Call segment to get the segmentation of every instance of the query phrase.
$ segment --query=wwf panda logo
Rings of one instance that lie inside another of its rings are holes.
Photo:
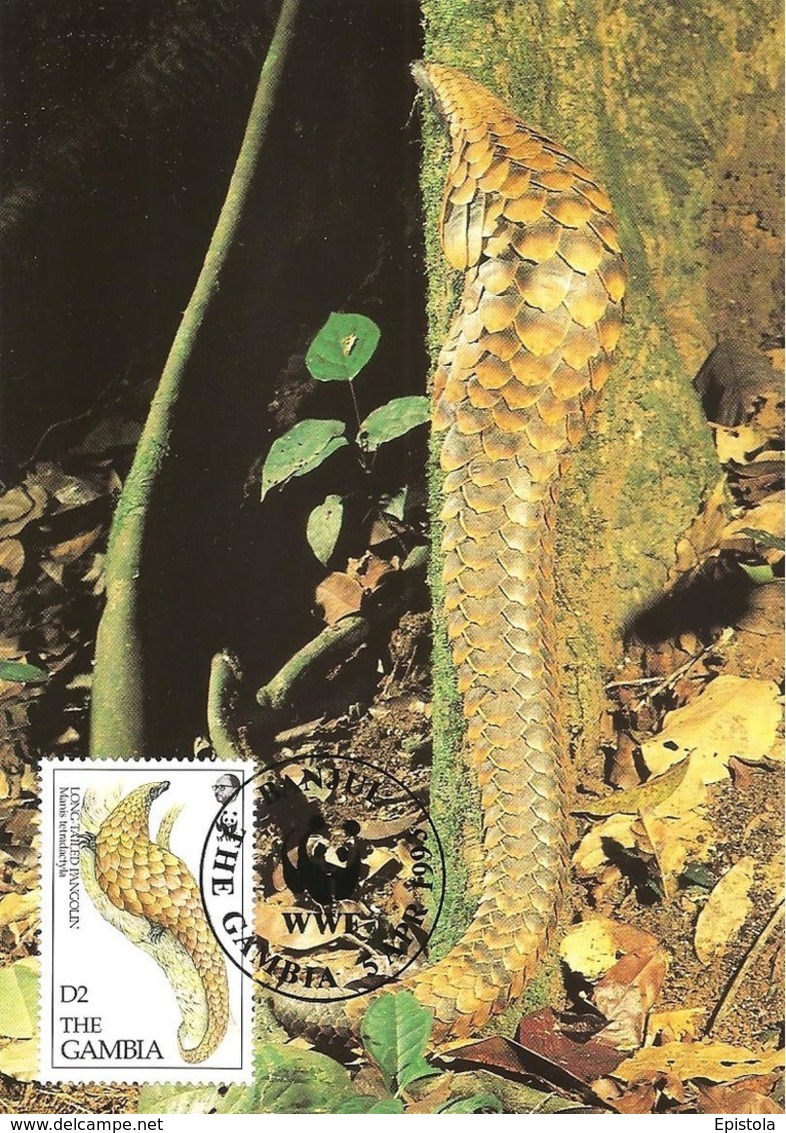
[[[306,829],[296,828],[286,835],[282,844],[282,861],[285,883],[294,895],[306,894],[320,905],[328,905],[350,898],[355,892],[360,877],[363,854],[359,839],[360,825],[352,820],[346,820],[333,832],[320,812],[311,816]]]

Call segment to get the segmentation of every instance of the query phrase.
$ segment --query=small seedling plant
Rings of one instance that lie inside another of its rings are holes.
[[[376,458],[381,447],[404,436],[428,421],[430,413],[428,398],[418,395],[398,397],[378,406],[362,418],[354,383],[374,355],[380,339],[380,329],[373,320],[361,314],[332,312],[312,342],[304,360],[311,377],[318,382],[341,382],[348,386],[355,422],[349,426],[344,420],[308,418],[297,423],[273,443],[262,466],[261,497],[263,502],[270,492],[317,469],[336,452],[349,446],[353,449],[361,477],[369,478],[360,492],[366,496],[366,506],[363,527],[369,545],[374,523],[379,521],[406,527],[407,489],[405,485],[395,485],[384,491],[368,487]],[[350,498],[359,494],[357,489],[344,495],[330,494],[310,512],[306,526],[306,537],[313,553],[326,566],[336,548],[344,523]]]

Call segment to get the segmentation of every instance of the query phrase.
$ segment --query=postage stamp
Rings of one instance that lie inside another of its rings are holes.
[[[170,1081],[247,1082],[251,1073],[252,984],[226,957],[208,920],[199,883],[207,839],[220,865],[221,895],[242,919],[253,920],[253,862],[251,793],[241,788],[253,775],[253,765],[139,761],[127,762],[45,760],[42,769],[43,898],[42,903],[41,1079],[55,1081]]]

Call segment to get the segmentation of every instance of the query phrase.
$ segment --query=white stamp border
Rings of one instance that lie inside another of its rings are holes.
[[[52,757],[40,760],[42,917],[41,950],[39,1081],[69,1083],[247,1084],[253,1081],[253,983],[228,963],[227,974],[240,1015],[235,1021],[237,1056],[227,1060],[220,1046],[203,1064],[168,1058],[166,1065],[131,1059],[84,1067],[79,1060],[62,1066],[63,1057],[54,1050],[59,1032],[55,1025],[57,984],[66,982],[58,973],[66,961],[58,953],[55,892],[57,863],[57,787],[81,775],[90,787],[90,778],[111,771],[118,781],[133,779],[137,774],[160,779],[205,774],[214,780],[226,773],[237,775],[242,785],[253,778],[256,769],[251,761],[203,762],[183,759],[171,760],[68,760]],[[253,918],[253,801],[243,800],[241,825],[250,827],[239,854],[242,909]],[[208,827],[191,835],[191,855],[187,865],[199,888],[201,857]],[[132,946],[115,927],[104,921],[110,950],[113,939],[121,952]],[[80,872],[79,883],[82,901],[90,902]],[[146,960],[155,966],[155,960],[147,956]],[[186,815],[177,821],[187,823]],[[219,1056],[222,1064],[214,1064]]]

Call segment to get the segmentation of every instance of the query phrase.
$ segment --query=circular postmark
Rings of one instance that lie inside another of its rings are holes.
[[[402,781],[374,763],[348,755],[309,754],[274,763],[237,786],[228,783],[215,795],[221,805],[211,825],[202,854],[200,884],[209,923],[223,952],[243,973],[270,990],[292,998],[320,1002],[350,999],[397,980],[423,954],[440,916],[445,890],[445,863],[437,831],[423,803]],[[243,845],[253,874],[252,885],[240,885],[236,866]]]

